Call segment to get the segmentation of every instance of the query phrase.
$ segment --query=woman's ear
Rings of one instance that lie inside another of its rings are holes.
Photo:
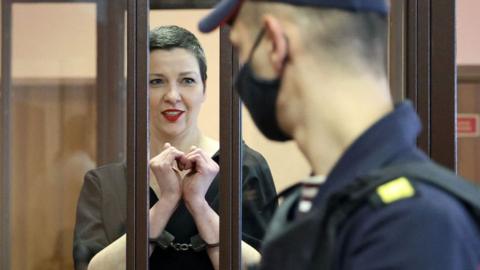
[[[284,30],[278,19],[271,15],[268,14],[264,16],[264,24],[267,37],[271,40],[272,47],[270,55],[270,60],[277,74],[282,74],[285,62],[288,56],[288,42],[286,37],[284,33]]]

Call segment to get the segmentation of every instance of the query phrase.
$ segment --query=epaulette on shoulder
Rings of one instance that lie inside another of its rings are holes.
[[[391,204],[398,201],[414,197],[416,193],[415,187],[409,179],[405,177],[400,177],[389,181],[377,187],[368,200],[375,206],[383,206]]]

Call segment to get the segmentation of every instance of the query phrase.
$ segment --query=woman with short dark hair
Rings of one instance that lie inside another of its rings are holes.
[[[198,115],[205,98],[205,85],[207,78],[207,68],[204,51],[197,39],[192,33],[178,26],[162,26],[150,32],[150,72],[149,76],[151,141],[150,148],[150,209],[149,213],[150,269],[219,269],[219,247],[218,182],[219,142],[202,134],[197,124]],[[76,269],[124,269],[126,260],[126,192],[127,180],[125,163],[102,166],[87,173],[78,204],[74,243],[74,256]],[[242,217],[243,235],[242,252],[245,258],[251,259],[259,256],[258,252],[264,233],[264,223],[270,219],[275,207],[263,209],[276,195],[270,171],[266,162],[260,154],[243,144],[243,191],[249,194]]]

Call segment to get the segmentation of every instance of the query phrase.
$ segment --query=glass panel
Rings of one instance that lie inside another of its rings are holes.
[[[120,226],[110,230],[107,225],[94,227],[96,215],[104,215],[103,210],[110,213],[108,204],[98,203],[111,201],[101,193],[100,187],[104,182],[98,170],[84,179],[86,172],[101,164],[124,161],[126,145],[116,144],[112,145],[111,141],[125,143],[125,124],[125,117],[125,83],[123,61],[124,29],[118,26],[124,19],[124,12],[117,14],[119,18],[115,27],[107,28],[111,19],[102,8],[92,3],[61,4],[57,3],[13,4],[12,58],[11,143],[12,158],[11,165],[11,269],[73,269],[74,263],[72,256],[74,229],[76,222],[75,253],[78,269],[85,269],[90,258],[95,254],[92,247],[98,248],[98,244],[103,245],[107,238],[117,239],[126,229]],[[119,208],[125,203],[124,215],[120,209],[118,216],[126,220],[126,197],[117,197],[114,205]],[[112,64],[118,55],[123,56],[116,61],[122,64],[105,68],[105,64]],[[76,219],[76,208],[83,185],[81,202],[78,206],[79,214]],[[105,50],[105,36],[109,37],[110,51]],[[117,38],[110,32],[119,29],[120,33]],[[119,48],[123,48],[118,54],[113,53]],[[107,101],[105,91],[110,96]],[[102,220],[109,220],[102,216]]]
[[[458,173],[464,177],[480,184],[480,169],[478,165],[480,161],[480,135],[479,131],[480,125],[480,52],[480,38],[476,34],[480,25],[480,19],[474,11],[480,7],[480,3],[475,1],[457,1],[456,18],[457,16],[457,53],[458,75],[457,123],[458,153]]]
[[[219,30],[209,35],[200,34],[197,29],[197,23],[209,10],[152,10],[150,14],[151,38],[149,86],[150,102],[150,158],[169,162],[172,166],[163,170],[153,164],[150,176],[150,207],[150,237],[155,238],[163,231],[175,236],[172,246],[165,250],[156,246],[150,258],[150,268],[165,267],[169,269],[183,268],[207,269],[213,264],[218,264],[218,248],[214,248],[212,253],[208,254],[204,248],[199,251],[193,251],[196,242],[191,237],[200,237],[210,244],[219,243],[218,190],[219,175],[217,174],[219,158],[219,99],[220,53]],[[170,159],[164,154],[172,150],[164,149],[164,143],[170,143],[178,152],[174,159]],[[201,176],[199,172],[209,167],[214,169],[207,174]],[[175,188],[169,188],[168,178],[174,180]],[[205,72],[202,67],[205,60],[208,67]],[[167,213],[159,214],[159,209],[167,209]],[[205,206],[204,211],[199,210],[201,205]],[[198,150],[193,150],[191,146],[197,146]],[[167,176],[174,172],[173,178]],[[179,249],[187,249],[183,253]],[[179,207],[174,208],[177,202]]]

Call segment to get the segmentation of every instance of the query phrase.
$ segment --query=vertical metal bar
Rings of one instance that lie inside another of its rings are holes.
[[[148,14],[149,0],[129,0],[128,5],[128,96],[128,143],[127,174],[129,178],[128,184],[127,241],[127,269],[132,270],[137,269],[148,269],[148,193],[149,189],[148,180],[148,70]]]
[[[232,207],[232,185],[231,180],[233,175],[231,163],[233,155],[231,146],[233,138],[232,129],[233,124],[231,116],[233,107],[232,100],[233,91],[232,90],[232,70],[227,67],[232,67],[233,53],[232,46],[227,46],[228,32],[227,26],[220,29],[220,65],[221,69],[220,80],[220,154],[220,174],[221,180],[219,184],[220,202],[219,210],[220,218],[220,269],[225,270],[230,270],[232,263],[232,253],[229,251],[232,246],[232,218],[230,215]]]
[[[1,8],[1,81],[0,97],[2,113],[0,119],[0,153],[1,157],[0,172],[0,235],[0,270],[6,270],[10,269],[10,246],[11,242],[10,235],[10,100],[11,78],[11,56],[12,2],[9,0],[2,0],[0,4]]]
[[[238,69],[238,60],[229,41],[229,28],[226,26],[220,29],[220,66],[222,67],[220,77],[220,154],[220,171],[221,181],[219,185],[220,195],[220,254],[220,269],[225,270],[237,270],[241,269],[241,204],[242,199],[241,184],[242,175],[241,130],[241,105],[240,100],[233,88],[233,79]]]
[[[410,0],[406,0],[407,6],[406,20],[407,24],[406,44],[407,46],[406,50],[407,54],[406,61],[406,97],[412,101],[423,124],[423,129],[417,141],[418,146],[430,156],[430,138],[431,134],[430,123],[430,18],[430,5],[429,1]]]
[[[419,145],[427,154],[431,155],[431,138],[432,134],[431,125],[431,26],[430,15],[431,17],[430,1],[419,0],[417,3],[417,60],[417,111],[423,123],[423,129],[418,140]]]
[[[136,234],[135,239],[136,243],[135,247],[136,269],[148,269],[149,256],[148,251],[148,232],[149,188],[149,171],[148,167],[149,147],[149,123],[148,106],[149,102],[148,83],[148,59],[149,55],[148,38],[149,26],[148,22],[149,8],[149,0],[137,0],[136,17],[136,67],[135,71],[136,81],[136,142],[136,164],[135,193],[136,191],[135,200],[135,222]]]
[[[455,50],[455,12],[456,2],[449,0],[431,0],[431,97],[431,155],[434,160],[456,171],[457,167],[456,113],[457,99],[456,67]]]
[[[239,65],[238,60],[238,56],[232,48],[232,65],[228,70],[232,70],[231,77],[230,76],[232,83],[230,87],[232,94],[232,113],[231,117],[232,127],[232,164],[232,207],[231,211],[232,229],[232,241],[231,245],[232,259],[232,270],[238,270],[242,269],[242,255],[241,251],[242,231],[242,181],[243,177],[242,172],[243,155],[242,150],[242,110],[240,98],[238,94],[233,88],[233,80],[238,72]],[[232,46],[228,38],[228,33],[225,33],[226,36],[222,39],[227,46],[233,47]]]
[[[406,62],[405,64],[406,57],[405,53],[406,41],[405,35],[406,21],[406,16],[405,16],[407,1],[391,1],[391,10],[389,20],[389,31],[388,71],[390,86],[392,97],[395,102],[399,102],[405,98],[406,94],[406,84],[405,80]]]
[[[127,248],[126,253],[127,263],[127,270],[135,270],[136,256],[135,258],[136,242],[136,224],[135,219],[136,209],[135,205],[136,199],[136,144],[136,122],[137,118],[136,113],[136,47],[136,0],[127,0],[127,85],[127,179],[128,177],[127,186]]]
[[[406,10],[406,21],[407,25],[406,30],[406,62],[406,98],[410,99],[417,108],[417,24],[417,0],[405,0]]]

